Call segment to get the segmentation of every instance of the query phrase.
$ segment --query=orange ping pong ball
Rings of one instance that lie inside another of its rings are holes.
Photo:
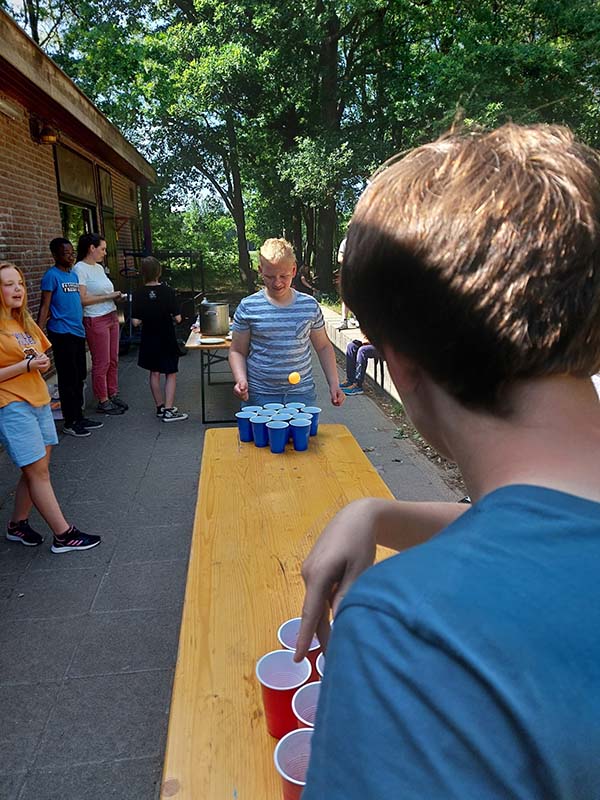
[[[295,371],[291,372],[288,376],[288,380],[290,384],[294,385],[299,383],[301,379],[301,377],[299,373]]]

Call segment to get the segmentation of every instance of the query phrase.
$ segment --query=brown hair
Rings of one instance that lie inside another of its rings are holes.
[[[1,326],[7,320],[12,319],[16,321],[26,333],[32,336],[36,336],[36,326],[27,307],[27,288],[25,276],[22,270],[12,262],[0,262],[0,273],[5,269],[10,268],[15,269],[20,275],[23,280],[24,288],[24,296],[23,303],[19,309],[11,309],[5,304],[3,293],[0,291],[0,332],[7,333]]]
[[[160,276],[162,272],[161,264],[155,257],[150,256],[142,258],[141,262],[141,269],[144,281],[146,283],[157,280]]]
[[[595,151],[577,142],[566,127],[539,125],[525,127],[509,124],[491,132],[449,136],[419,148],[379,172],[359,202],[350,227],[342,274],[342,294],[371,341],[380,347],[384,344],[415,359],[436,381],[465,405],[503,412],[503,388],[516,380],[564,373],[587,377],[600,369],[600,158]]]

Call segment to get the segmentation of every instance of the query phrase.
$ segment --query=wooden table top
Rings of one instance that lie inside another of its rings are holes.
[[[204,350],[225,349],[229,349],[231,345],[231,340],[220,336],[210,336],[207,334],[200,335],[192,329],[185,344],[186,348]],[[222,339],[225,341],[215,344],[202,344],[202,336],[206,338]]]
[[[342,425],[320,425],[317,437],[311,438],[308,452],[295,452],[288,447],[281,456],[239,441],[237,428],[206,430],[171,710],[161,798],[184,800],[281,800],[281,783],[272,761],[276,741],[267,733],[255,668],[259,656],[279,647],[275,633],[284,620],[300,615],[304,593],[300,565],[324,526],[347,503],[363,496],[393,497],[347,428]],[[379,547],[378,559],[392,553]]]

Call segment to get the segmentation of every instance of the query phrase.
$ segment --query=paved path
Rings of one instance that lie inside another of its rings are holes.
[[[0,799],[5,800],[151,800],[158,797],[170,697],[203,440],[199,409],[199,353],[181,359],[177,405],[191,413],[189,421],[167,425],[156,419],[143,371],[136,367],[136,352],[121,361],[121,391],[132,407],[124,416],[106,419],[104,428],[81,440],[63,436],[53,455],[53,483],[67,518],[86,531],[103,534],[102,546],[90,552],[52,555],[47,541],[38,549],[0,540]],[[397,498],[408,499],[455,499],[432,465],[405,441],[393,439],[394,427],[367,396],[351,397],[340,411],[326,405],[323,379],[319,380],[324,422],[346,423]],[[10,493],[19,475],[4,453],[0,453],[0,524],[3,531],[11,509]],[[211,403],[236,410],[230,386],[210,388]],[[31,520],[45,530],[37,515]]]

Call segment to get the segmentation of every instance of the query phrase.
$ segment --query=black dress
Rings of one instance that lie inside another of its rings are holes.
[[[141,341],[138,358],[138,365],[144,369],[165,374],[172,374],[178,371],[179,350],[172,318],[180,313],[179,305],[174,291],[163,283],[155,286],[145,286],[135,291],[133,295],[132,317],[142,321]]]

